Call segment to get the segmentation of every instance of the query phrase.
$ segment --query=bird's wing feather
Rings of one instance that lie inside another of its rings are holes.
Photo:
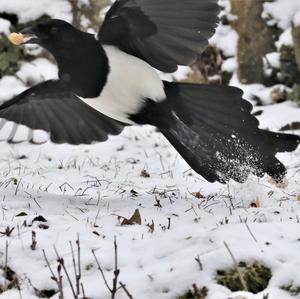
[[[215,30],[219,8],[217,4],[217,0],[116,0],[106,15],[104,22],[98,34],[98,38],[102,43],[116,46],[127,53],[138,57],[145,60],[154,67],[164,72],[173,72],[177,70],[178,65],[189,65],[195,61],[198,54],[205,50],[208,44],[208,38],[212,36]]]
[[[116,135],[122,131],[124,125],[104,115],[90,107],[65,88],[60,81],[54,80],[50,80],[37,85],[29,89],[0,106],[0,125],[5,126],[5,121],[13,122],[7,141],[18,142],[18,138],[15,136],[18,130],[16,124],[25,126],[33,130],[42,130],[50,133],[51,140],[55,143],[84,144],[89,144],[98,141],[103,141],[107,140],[109,134]],[[27,134],[29,139],[34,142],[31,130],[28,130]]]

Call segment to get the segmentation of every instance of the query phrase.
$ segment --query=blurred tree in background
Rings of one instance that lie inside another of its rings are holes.
[[[81,1],[77,0],[68,0],[72,6],[73,20],[73,25],[78,28],[84,31],[89,30],[87,29],[92,29],[97,32],[99,28],[102,21],[100,14],[101,10],[109,5],[112,2],[109,0],[90,0],[85,3]]]
[[[300,104],[300,22],[291,21],[291,24],[285,28],[280,27],[278,20],[266,10],[266,4],[278,5],[277,10],[283,5],[289,6],[291,2],[288,3],[281,0],[258,0],[244,1],[246,0],[220,0],[221,5],[223,4],[224,8],[221,14],[221,27],[220,34],[225,34],[225,38],[221,39],[217,42],[213,41],[214,47],[209,49],[199,57],[198,61],[192,68],[195,74],[200,71],[204,76],[196,76],[202,82],[208,82],[215,83],[219,75],[219,83],[228,84],[234,72],[239,82],[243,84],[248,84],[259,83],[269,87],[275,86],[270,91],[270,98],[275,102],[283,101],[289,99],[294,101]],[[237,35],[236,55],[226,53],[224,45],[236,42],[228,32],[234,30]],[[225,64],[231,60],[234,55],[236,66],[230,70],[224,68]],[[298,20],[300,13],[300,0],[294,0],[293,4],[299,9],[298,14]],[[265,100],[256,95],[256,100],[263,105]],[[195,76],[190,76],[190,81],[194,81]],[[204,71],[209,69],[213,73],[208,73]],[[283,16],[288,12],[282,11]],[[297,9],[293,12],[297,15]],[[215,55],[211,55],[212,49]],[[208,54],[211,59],[207,60]],[[292,6],[289,10],[293,10]]]
[[[237,57],[238,61],[238,75],[240,82],[247,84],[264,82],[265,78],[263,64],[263,59],[267,53],[273,52],[275,50],[274,41],[274,29],[268,26],[264,20],[261,17],[263,10],[263,4],[264,0],[253,0],[249,1],[241,0],[231,0],[231,13],[238,17],[234,20],[230,22],[231,26],[235,29],[239,36],[238,43],[238,53]]]

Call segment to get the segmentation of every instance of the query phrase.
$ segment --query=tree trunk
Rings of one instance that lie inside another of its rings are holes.
[[[238,48],[238,75],[240,82],[248,84],[262,82],[264,81],[263,58],[267,53],[274,51],[273,34],[272,30],[261,17],[263,9],[263,3],[266,0],[231,0],[232,14],[237,16],[237,20],[232,21],[232,27],[236,30],[239,35]]]
[[[78,0],[69,0],[70,3],[72,7],[73,17],[73,25],[78,28],[84,31],[88,29],[93,29],[97,33],[99,29],[101,24],[100,11],[111,3],[111,1],[109,0],[89,0],[87,4],[83,4]]]
[[[295,52],[296,62],[298,66],[298,70],[300,71],[300,26],[296,27],[297,26],[293,26],[292,32],[294,44],[294,48]]]

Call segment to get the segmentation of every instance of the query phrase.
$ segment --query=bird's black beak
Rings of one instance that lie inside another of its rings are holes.
[[[21,30],[20,32],[23,36],[23,39],[22,44],[38,44],[40,41],[39,37],[38,37],[36,28],[33,26],[29,27],[27,27]]]

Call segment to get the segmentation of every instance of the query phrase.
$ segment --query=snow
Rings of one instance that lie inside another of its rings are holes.
[[[300,8],[299,10],[295,15],[293,21],[294,26],[296,27],[300,26]]]
[[[54,79],[58,77],[57,72],[57,67],[48,60],[44,58],[37,58],[29,63],[27,62],[23,62],[18,72],[17,73],[18,78],[25,82],[29,85],[37,84],[44,81],[51,79]]]
[[[0,0],[1,11],[5,11],[5,12],[17,15],[20,23],[25,23],[31,20],[34,20],[44,15],[50,16],[54,18],[58,18],[63,19],[67,21],[72,21],[71,14],[71,7],[70,3],[66,0],[40,0],[36,1],[28,0],[8,0],[10,1],[4,0]]]
[[[229,12],[230,14],[231,9],[231,5],[230,1],[226,0],[219,0],[218,3],[220,6],[224,8],[224,13],[228,14]]]
[[[290,27],[284,31],[279,37],[279,39],[275,44],[278,50],[283,46],[287,46],[291,47],[295,44],[293,43],[292,28]]]
[[[258,107],[255,109],[263,111],[263,113],[259,118],[261,127],[276,130],[278,130],[288,124],[294,122],[299,122],[300,109],[295,103],[288,101],[280,103],[273,105],[267,107],[261,106],[263,107]],[[277,116],[278,117],[273,117],[273,116]]]
[[[209,40],[210,44],[215,46],[222,50],[224,55],[228,57],[236,56],[237,52],[237,49],[238,35],[235,30],[233,30],[230,26],[226,26],[222,25],[217,27],[215,35]]]
[[[220,19],[221,18],[224,16],[226,16],[229,21],[233,21],[237,20],[238,17],[235,15],[231,14],[231,2],[227,0],[219,0],[218,2],[219,6],[223,8],[219,15]]]
[[[38,58],[28,63],[29,62],[22,63],[21,67],[17,73],[18,79],[19,77],[22,81],[27,83],[27,85],[31,85],[39,83],[50,79],[54,79],[58,77],[57,74],[57,67],[48,60],[44,58]],[[41,73],[41,68],[43,71],[43,73]]]
[[[232,57],[236,56],[237,52],[238,35],[237,32],[231,27],[232,26],[219,24],[214,35],[213,36],[209,41],[210,44],[222,50],[224,56],[228,58],[228,57]],[[237,16],[231,14],[231,5],[230,1],[226,0],[219,0],[219,5],[224,8],[222,12],[221,11],[220,16],[221,18],[224,14],[228,20],[231,21],[236,20]]]
[[[267,2],[263,3],[264,7],[263,17],[268,20],[268,25],[273,25],[278,24],[278,25],[281,29],[286,30],[292,23],[294,17],[297,12],[299,13],[300,9],[300,1],[298,0],[275,0],[277,1]]]
[[[6,76],[2,78],[0,78],[0,102],[2,102],[5,100],[7,100],[18,94],[28,88],[26,88],[26,87],[20,80],[13,76]]]
[[[264,293],[269,293],[272,298],[280,298],[279,285],[290,282],[290,277],[297,274],[297,265],[300,261],[298,253],[299,248],[297,214],[299,203],[295,200],[299,191],[299,151],[281,156],[289,168],[289,186],[284,190],[277,189],[264,179],[251,178],[244,184],[231,183],[227,185],[207,183],[192,171],[153,127],[127,128],[120,137],[111,137],[108,142],[87,146],[54,145],[50,143],[38,146],[28,144],[10,145],[3,143],[0,149],[1,161],[1,186],[3,218],[1,225],[1,232],[6,226],[17,227],[10,237],[0,239],[2,249],[7,239],[9,243],[8,263],[22,279],[26,276],[37,289],[50,289],[56,287],[44,262],[42,249],[46,250],[47,257],[54,269],[56,261],[53,244],[64,258],[68,269],[73,270],[68,240],[74,241],[79,232],[81,244],[83,279],[86,295],[92,298],[109,298],[90,250],[94,248],[110,283],[114,259],[113,248],[113,237],[117,238],[119,258],[120,278],[135,298],[174,298],[196,282],[199,286],[206,285],[209,289],[208,299],[235,297],[241,292],[233,293],[215,283],[214,277],[217,269],[232,266],[232,261],[222,241],[227,242],[237,260],[261,260],[272,269],[273,275],[270,286]],[[117,214],[129,218],[138,207],[142,217],[142,225],[121,226]],[[24,280],[21,292],[25,298],[36,298],[31,287]],[[47,219],[48,229],[39,228],[40,221],[28,226],[38,214]],[[37,248],[33,252],[30,248],[32,229],[37,233]],[[11,291],[2,294],[0,298],[19,298],[18,292]],[[250,204],[259,197],[261,208],[249,208]],[[194,258],[199,255],[204,270],[200,272]],[[199,200],[190,193],[201,191],[205,198]],[[149,178],[140,177],[140,173],[144,168],[151,174]],[[64,285],[67,298],[72,298],[66,279]],[[242,221],[246,220],[257,242],[253,238]],[[153,220],[155,227],[152,234],[147,226]],[[261,294],[255,295],[244,293],[249,298],[261,298]],[[19,184],[15,186],[10,178],[16,178]],[[118,298],[127,298],[120,290]],[[26,216],[16,217],[21,212],[26,212]],[[289,276],[281,276],[289,268]],[[135,190],[138,196],[133,196],[131,190]],[[226,216],[229,222],[222,225]],[[168,217],[171,224],[168,230]],[[158,199],[161,206],[157,206]]]
[[[229,58],[223,62],[222,67],[222,71],[226,71],[232,73],[236,71],[238,66],[237,59],[236,57],[231,57],[233,58]]]
[[[0,34],[2,33],[7,35],[8,34],[10,33],[10,22],[4,19],[0,18]]]
[[[159,71],[158,72],[162,80],[171,81],[175,81],[173,80],[180,81],[186,79],[186,78],[190,72],[191,74],[191,68],[186,66],[179,66],[177,71],[173,73],[163,73]]]
[[[253,99],[253,95],[256,91],[257,92],[264,90],[266,87],[262,84],[256,83],[258,84],[251,84],[245,85],[247,84],[242,84],[238,79],[237,72],[235,72],[232,77],[229,83],[230,86],[234,86],[239,88],[243,90],[244,94],[243,97],[249,101],[251,102]]]
[[[266,56],[265,62],[268,66],[272,68],[279,69],[280,67],[280,53],[276,52],[270,52],[272,53],[268,53]]]
[[[270,87],[266,87],[263,85],[255,86],[254,84],[254,88],[251,88],[251,94],[250,98],[252,99],[257,98],[259,101],[259,103],[265,106],[266,105],[274,104],[274,100],[272,98],[272,94],[273,92],[278,93],[282,93],[287,92],[285,93],[291,92],[291,89],[290,89],[285,86],[281,84],[277,84]]]

